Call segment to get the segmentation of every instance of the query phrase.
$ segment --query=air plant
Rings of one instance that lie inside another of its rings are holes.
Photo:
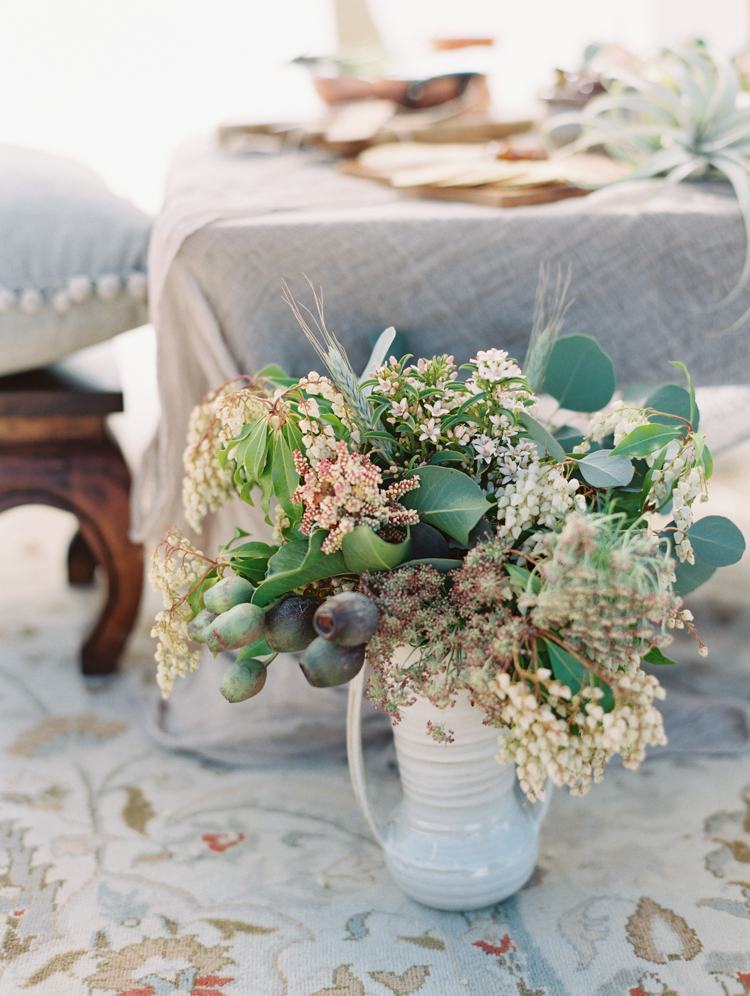
[[[634,171],[627,176],[628,180],[664,176],[666,186],[694,176],[721,174],[732,184],[743,217],[746,234],[746,252],[742,271],[735,285],[727,295],[707,310],[715,310],[728,304],[736,298],[750,279],[750,168],[746,157],[750,154],[750,108],[738,106],[741,86],[738,74],[730,63],[700,46],[689,49],[665,52],[662,57],[644,65],[640,73],[625,69],[614,69],[608,74],[607,93],[594,98],[579,112],[557,116],[547,124],[548,130],[575,123],[581,126],[582,134],[568,149],[573,152],[602,144],[614,158],[634,164]]]

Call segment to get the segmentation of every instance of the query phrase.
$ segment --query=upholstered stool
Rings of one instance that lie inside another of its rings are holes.
[[[146,259],[152,219],[133,204],[113,194],[98,176],[77,162],[33,150],[0,145],[0,376],[0,399],[0,511],[22,504],[39,503],[66,509],[76,515],[81,529],[69,552],[69,579],[76,584],[92,579],[97,562],[107,578],[107,597],[100,619],[82,647],[81,660],[85,674],[101,674],[113,670],[135,617],[142,585],[142,550],[128,541],[130,476],[120,450],[106,432],[105,415],[122,409],[122,395],[69,381],[62,373],[43,368],[85,348],[148,322],[146,299]]]
[[[114,669],[137,612],[142,587],[143,569],[142,548],[128,540],[130,474],[119,448],[107,432],[104,417],[123,408],[121,393],[97,390],[68,380],[53,368],[0,377],[0,512],[22,504],[45,504],[74,513],[80,526],[69,551],[69,579],[74,583],[84,583],[92,577],[95,564],[99,563],[106,577],[107,594],[101,615],[82,647],[81,660],[84,675],[106,674]]]

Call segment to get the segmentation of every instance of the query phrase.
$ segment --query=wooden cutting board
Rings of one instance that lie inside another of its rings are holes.
[[[506,188],[491,185],[468,187],[442,187],[427,185],[402,188],[404,193],[422,198],[471,203],[492,207],[512,207],[548,203],[567,198],[584,196],[592,191],[565,184],[551,183],[534,187]],[[390,185],[388,177],[367,168],[356,160],[344,160],[339,163],[339,170],[348,175],[357,176]]]

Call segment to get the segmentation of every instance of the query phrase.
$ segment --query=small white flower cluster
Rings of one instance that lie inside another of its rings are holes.
[[[579,505],[582,497],[575,494],[579,486],[579,482],[567,479],[557,465],[542,464],[537,461],[517,470],[515,480],[506,484],[498,500],[497,511],[499,527],[497,533],[499,538],[517,539],[521,533],[538,525],[554,528],[574,506]]]
[[[298,426],[303,433],[303,442],[306,448],[305,454],[311,467],[315,468],[322,460],[331,459],[335,456],[337,440],[333,428],[321,421],[319,407],[313,397],[300,401],[299,408],[305,416]],[[352,418],[351,412],[343,396],[328,378],[311,371],[307,376],[300,379],[299,386],[307,395],[320,396],[331,404],[332,413],[342,422],[348,431],[351,443],[360,443],[360,434]]]
[[[217,391],[209,393],[200,404],[193,409],[189,423],[186,448],[183,455],[184,476],[182,497],[186,520],[194,531],[201,534],[203,520],[208,513],[219,510],[234,496],[233,479],[234,462],[228,459],[226,468],[222,468],[217,454],[239,434],[244,424],[259,416],[266,409],[262,401],[249,389],[238,386],[237,382],[231,382]]]
[[[514,361],[509,360],[507,351],[494,348],[488,350],[480,350],[472,361],[477,365],[476,378],[491,382],[497,382],[510,377],[522,377],[522,370]]]
[[[708,656],[708,649],[699,636],[694,624],[694,618],[692,612],[686,609],[680,611],[677,604],[665,622],[668,629],[673,629],[683,630],[687,628],[697,640],[698,644],[698,654],[704,658]]]
[[[673,535],[675,551],[679,560],[693,564],[695,560],[691,543],[686,534],[693,522],[693,503],[697,497],[702,503],[708,499],[704,468],[699,465],[694,465],[685,473],[687,465],[683,450],[675,458],[660,471],[653,471],[651,492],[657,501],[662,501],[666,498],[670,485],[678,478],[672,494],[672,513],[676,529]]]
[[[230,384],[219,394],[214,403],[214,410],[219,421],[218,442],[222,449],[240,434],[244,426],[268,411],[268,403],[255,392],[253,388],[242,387],[238,388],[235,384]]]
[[[601,442],[607,435],[614,434],[615,447],[628,435],[638,427],[648,424],[648,415],[644,409],[627,405],[622,400],[614,401],[609,412],[600,412],[594,415],[590,421],[588,431],[588,438],[596,442]],[[588,451],[588,442],[584,441],[575,451],[584,452]]]
[[[655,678],[639,670],[616,677],[613,687],[617,705],[606,713],[600,703],[605,694],[600,687],[588,686],[572,697],[569,688],[555,681],[550,682],[551,672],[541,667],[535,675],[545,687],[547,700],[540,702],[525,680],[513,681],[507,673],[501,673],[491,686],[504,704],[499,716],[508,728],[499,738],[500,748],[497,757],[498,763],[514,762],[517,766],[520,786],[531,801],[545,798],[545,786],[548,778],[557,786],[568,786],[573,794],[584,795],[593,783],[601,781],[605,765],[616,752],[623,755],[625,767],[635,770],[644,758],[646,745],[666,743],[661,715],[653,704],[653,699],[664,699],[664,691]],[[570,732],[573,724],[577,729],[576,733]]]
[[[187,624],[194,615],[183,595],[205,572],[210,565],[206,557],[187,541],[177,529],[172,529],[154,552],[148,578],[155,590],[162,594],[165,609],[157,614],[151,636],[159,641],[155,655],[158,666],[157,681],[163,697],[167,698],[174,686],[176,678],[193,671],[199,666],[201,656],[200,651],[190,651],[188,647]]]
[[[323,460],[330,460],[335,458],[337,441],[335,431],[331,425],[323,423],[320,419],[320,410],[314,397],[300,402],[300,409],[304,414],[297,424],[302,436],[302,442],[305,448],[305,453],[312,468],[316,468]]]

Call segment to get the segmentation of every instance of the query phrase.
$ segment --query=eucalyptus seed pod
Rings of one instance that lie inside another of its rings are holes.
[[[205,641],[211,651],[215,654],[222,651],[238,649],[254,642],[262,636],[265,616],[264,610],[259,606],[245,602],[234,606],[217,616],[205,631]]]
[[[193,642],[206,644],[205,629],[217,618],[217,614],[206,609],[202,609],[187,626],[187,635]]]
[[[360,593],[349,591],[344,591],[328,599],[319,607],[314,616],[313,623],[316,632],[325,639],[344,647],[356,646],[366,643],[375,632],[378,622],[378,608],[371,599]]]
[[[308,682],[315,687],[330,687],[346,683],[360,671],[364,663],[365,653],[365,645],[351,646],[340,646],[319,636],[310,643],[301,656],[300,667]]]
[[[300,596],[292,596],[277,604],[266,612],[264,635],[266,642],[271,649],[278,652],[292,652],[304,650],[316,636],[312,620],[318,606],[314,600]]]
[[[236,605],[249,601],[256,589],[250,582],[234,573],[223,578],[210,588],[204,592],[203,599],[205,608],[217,614],[221,614]]]
[[[241,702],[256,695],[263,689],[267,675],[267,668],[263,662],[252,658],[240,658],[232,663],[224,673],[220,687],[220,692],[229,702],[234,703]]]

